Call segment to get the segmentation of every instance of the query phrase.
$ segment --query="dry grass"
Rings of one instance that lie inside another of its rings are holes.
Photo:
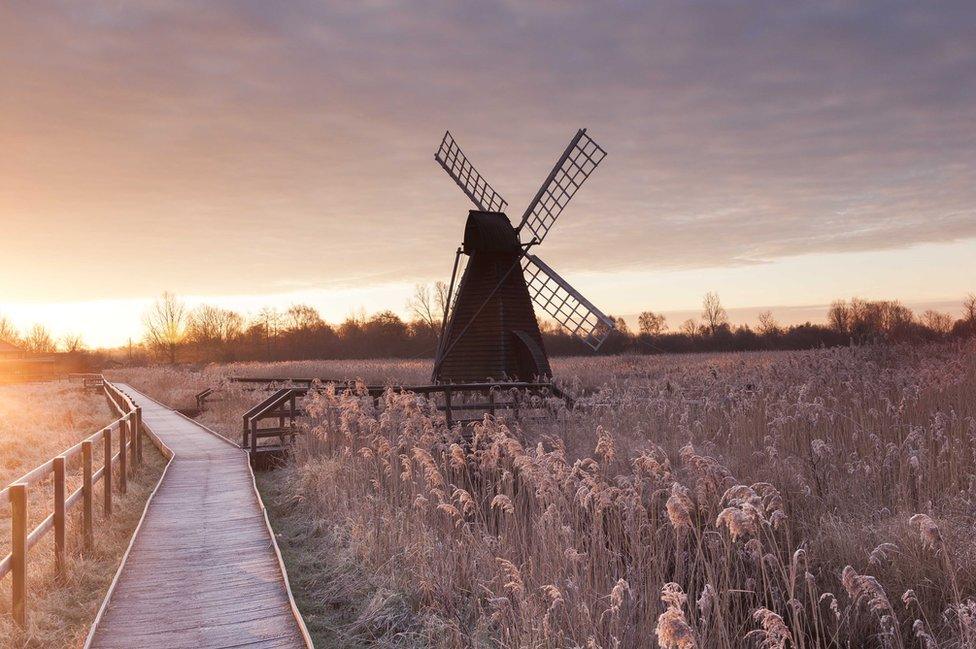
[[[583,397],[580,409],[547,421],[487,420],[475,429],[470,448],[460,443],[422,399],[390,395],[385,411],[374,411],[371,399],[325,391],[309,397],[310,432],[291,465],[275,474],[274,502],[301,553],[322,557],[337,551],[350,558],[345,574],[369,574],[369,590],[329,568],[322,571],[339,595],[316,597],[323,580],[302,577],[298,585],[314,595],[305,599],[305,613],[323,611],[321,600],[345,600],[358,611],[354,621],[337,621],[346,637],[384,645],[582,647],[638,647],[655,637],[661,647],[976,647],[976,347],[943,345],[918,348],[865,348],[793,353],[560,360],[555,369]],[[255,396],[240,394],[218,405],[227,430],[236,435],[239,414]],[[131,379],[152,392],[150,370]],[[406,377],[423,370],[405,363]],[[396,374],[398,362],[378,371]],[[270,368],[251,365],[256,375]]]
[[[5,486],[29,470],[49,459],[110,422],[114,419],[104,397],[99,393],[84,392],[78,385],[65,382],[46,382],[0,386],[0,486]]]
[[[55,574],[53,562],[53,536],[49,534],[31,550],[28,560],[29,598],[29,625],[22,631],[11,622],[10,613],[10,577],[0,582],[0,647],[65,647],[80,646],[113,577],[149,494],[158,480],[164,461],[152,445],[144,447],[146,462],[129,480],[129,492],[124,498],[116,496],[113,518],[106,522],[96,513],[95,550],[84,554],[80,547],[80,524],[77,507],[72,513],[66,533],[69,554],[64,579]],[[61,382],[0,387],[0,447],[4,464],[0,469],[0,484],[5,485],[94,432],[114,419],[102,394],[84,393],[80,387]],[[29,507],[32,527],[52,511],[52,487],[49,480],[31,488]],[[0,522],[0,556],[9,552],[9,513],[5,507]],[[77,467],[69,466],[69,490],[78,487]],[[96,486],[95,503],[101,503],[101,486]],[[99,444],[95,456],[96,465],[101,462],[101,449]]]

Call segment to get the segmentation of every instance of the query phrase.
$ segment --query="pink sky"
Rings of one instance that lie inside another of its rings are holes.
[[[946,4],[939,13],[908,4],[620,3],[610,9],[589,3],[359,3],[355,4],[230,2],[63,3],[31,2],[0,7],[0,222],[0,310],[24,325],[41,319],[57,330],[80,329],[91,344],[111,344],[139,334],[139,310],[163,289],[248,310],[260,300],[283,304],[307,297],[334,320],[359,307],[401,311],[413,283],[446,279],[469,204],[431,158],[444,129],[450,128],[478,168],[520,214],[575,129],[584,125],[610,155],[568,208],[538,253],[605,311],[617,313],[694,311],[705,291],[718,290],[729,307],[747,314],[762,306],[809,309],[852,294],[917,303],[959,303],[976,278],[976,11],[967,3]]]

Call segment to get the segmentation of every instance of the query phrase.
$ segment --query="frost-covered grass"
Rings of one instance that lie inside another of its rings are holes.
[[[127,497],[116,496],[113,517],[109,522],[103,520],[98,506],[101,502],[101,486],[96,486],[95,550],[89,553],[81,553],[78,507],[73,510],[66,535],[69,553],[64,580],[55,575],[53,563],[53,535],[49,533],[31,551],[28,558],[29,600],[29,621],[26,630],[17,629],[10,617],[10,576],[0,581],[0,647],[77,647],[81,645],[118,566],[149,493],[158,480],[164,461],[152,445],[145,445],[146,463],[129,480]],[[115,418],[101,393],[84,392],[79,385],[64,381],[0,386],[0,488],[94,433]],[[28,503],[31,529],[53,510],[53,486],[48,480],[31,488]],[[0,557],[9,553],[10,531],[9,507],[0,507]],[[78,467],[71,464],[68,471],[68,491],[78,488],[80,478]],[[101,466],[101,444],[95,446],[95,464]]]
[[[264,478],[275,482],[272,505],[292,544],[292,564],[318,596],[305,598],[306,613],[317,615],[337,600],[354,609],[338,629],[350,642],[428,646],[637,647],[656,641],[663,647],[976,647],[976,348],[971,344],[892,348],[849,348],[792,353],[560,359],[554,369],[568,388],[581,396],[579,409],[543,421],[485,420],[468,446],[421,399],[391,396],[382,412],[374,410],[372,399],[326,391],[309,396],[309,432],[288,467]],[[273,368],[251,365],[208,369],[209,376],[184,371],[132,370],[126,376],[152,394],[157,374],[172,396],[180,385],[199,386],[226,372],[261,374]],[[202,416],[236,436],[240,414],[257,395],[230,392]],[[407,384],[427,371],[416,363],[372,362],[346,375],[401,378]],[[303,363],[301,375],[322,375],[336,367]],[[346,557],[347,574],[336,568],[334,557]],[[319,565],[323,580],[310,579]]]

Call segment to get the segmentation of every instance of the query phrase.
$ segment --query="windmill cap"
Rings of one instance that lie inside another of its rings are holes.
[[[506,214],[499,212],[488,212],[472,210],[469,213],[465,228],[463,247],[463,252],[469,255],[473,252],[479,252],[516,254],[521,251],[520,243],[516,232]]]

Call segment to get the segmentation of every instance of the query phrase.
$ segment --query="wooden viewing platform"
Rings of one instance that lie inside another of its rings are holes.
[[[142,408],[142,422],[174,453],[151,499],[87,640],[86,647],[122,648],[312,647],[309,636],[292,597],[285,572],[245,453],[229,441],[121,383],[118,387]]]

